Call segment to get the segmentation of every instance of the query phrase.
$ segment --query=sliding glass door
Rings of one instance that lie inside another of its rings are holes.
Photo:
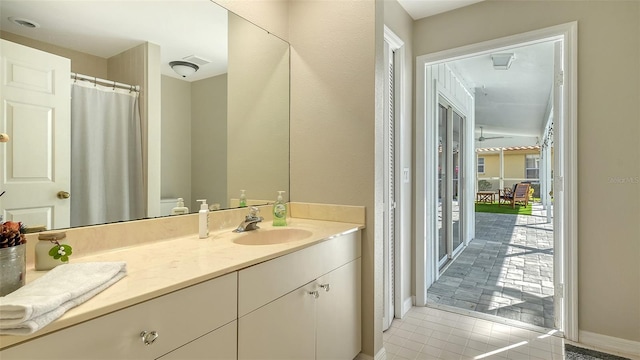
[[[438,110],[438,175],[438,187],[437,191],[438,197],[438,263],[440,268],[453,258],[454,254],[461,249],[462,241],[461,215],[462,193],[461,184],[463,164],[462,151],[464,118],[460,115],[450,106],[440,103]]]

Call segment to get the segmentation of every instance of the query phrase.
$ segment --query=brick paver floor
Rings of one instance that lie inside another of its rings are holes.
[[[483,213],[476,213],[476,237],[463,251],[428,290],[428,302],[441,304],[498,316],[548,328],[553,328],[553,291],[553,226],[548,222],[539,204],[534,206],[533,216]]]

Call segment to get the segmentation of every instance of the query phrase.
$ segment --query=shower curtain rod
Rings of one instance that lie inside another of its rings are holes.
[[[95,77],[71,72],[71,78],[74,82],[78,80],[91,82],[95,85],[99,85],[111,87],[114,89],[117,88],[122,89],[129,90],[129,92],[139,92],[141,88],[137,85],[131,85],[117,82],[110,80],[103,79]]]

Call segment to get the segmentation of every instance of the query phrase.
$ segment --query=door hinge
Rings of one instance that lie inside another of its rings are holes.
[[[564,284],[562,283],[558,284],[557,283],[556,288],[555,295],[559,297],[560,298],[564,298]]]
[[[564,84],[564,73],[565,72],[561,71],[555,75],[555,82],[557,86],[563,86]]]

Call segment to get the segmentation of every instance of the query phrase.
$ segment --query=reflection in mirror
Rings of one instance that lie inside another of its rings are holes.
[[[287,43],[208,0],[188,1],[36,1],[4,0],[0,3],[3,70],[0,133],[8,133],[12,141],[0,144],[2,191],[7,191],[0,199],[0,208],[5,219],[53,229],[169,215],[180,197],[191,212],[198,212],[197,199],[206,199],[212,208],[237,207],[240,190],[245,190],[250,204],[274,201],[278,190],[289,191],[289,47]],[[115,115],[115,105],[102,110],[86,100],[78,111],[76,104],[88,96],[79,91],[99,92],[92,101],[102,104],[103,98],[122,94],[114,103],[134,107],[117,110],[124,115]],[[187,61],[197,66],[197,71],[184,77],[169,67],[171,61]],[[57,198],[59,192],[70,192],[71,198]],[[122,128],[115,127],[118,122],[123,122]]]

